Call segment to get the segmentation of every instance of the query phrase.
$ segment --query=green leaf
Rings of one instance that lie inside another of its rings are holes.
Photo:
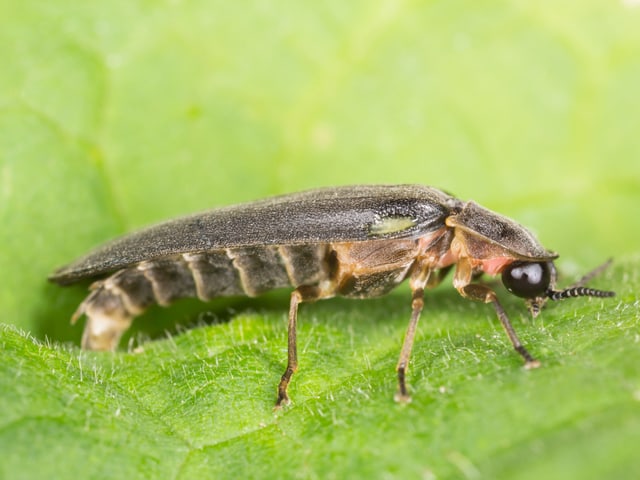
[[[635,445],[640,443],[639,304],[640,224],[635,210],[640,201],[640,99],[640,9],[635,1],[479,2],[328,1],[318,5],[295,2],[154,2],[65,0],[53,3],[29,1],[0,4],[0,294],[0,478],[183,478],[206,477],[395,478],[637,478],[640,474]],[[108,355],[79,351],[80,328],[67,320],[86,293],[84,286],[62,289],[45,281],[50,272],[108,238],[183,213],[322,185],[407,182],[433,184],[511,217],[536,231],[543,244],[562,254],[558,265],[567,282],[614,255],[614,268],[594,284],[618,292],[616,299],[578,299],[551,305],[534,321],[527,320],[522,303],[498,289],[517,330],[544,367],[525,372],[489,307],[462,300],[448,282],[429,294],[409,373],[414,402],[404,407],[393,403],[396,361],[410,312],[407,287],[383,298],[359,302],[336,299],[302,307],[300,315],[300,368],[291,385],[292,406],[274,414],[275,387],[285,365],[287,294],[279,291],[257,300],[219,299],[208,305],[186,300],[168,309],[153,308],[139,319],[125,343],[142,346]]]
[[[274,413],[275,389],[286,360],[285,297],[280,311],[237,314],[231,322],[194,329],[168,339],[149,343],[135,353],[100,354],[42,344],[12,327],[3,328],[0,364],[2,467],[7,479],[49,475],[128,478],[149,477],[191,478],[245,475],[251,477],[300,476],[304,477],[413,476],[512,478],[596,478],[609,477],[632,478],[639,473],[636,446],[640,440],[639,317],[635,293],[640,286],[638,260],[629,263],[635,275],[624,280],[628,267],[620,267],[599,282],[619,291],[617,300],[569,300],[546,309],[536,322],[522,322],[525,312],[519,302],[508,301],[509,310],[524,341],[543,362],[542,369],[525,371],[520,358],[512,350],[490,307],[468,303],[442,287],[428,296],[428,306],[415,348],[409,377],[414,401],[405,407],[394,403],[395,378],[394,369],[409,310],[406,291],[380,299],[365,301],[332,300],[302,307],[299,334],[301,367],[289,388],[294,405]]]

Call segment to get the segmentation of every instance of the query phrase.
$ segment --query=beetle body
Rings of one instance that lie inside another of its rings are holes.
[[[216,210],[171,221],[116,239],[52,274],[51,280],[63,285],[89,278],[98,278],[72,318],[87,317],[82,343],[83,349],[112,350],[135,317],[155,302],[165,307],[178,298],[197,297],[205,301],[219,296],[234,295],[255,296],[275,288],[292,287],[289,320],[289,346],[288,365],[278,388],[278,405],[288,401],[287,386],[297,366],[296,329],[298,303],[339,296],[366,298],[385,294],[405,279],[409,280],[412,291],[412,316],[398,364],[399,389],[397,399],[409,399],[404,379],[416,327],[423,304],[423,290],[437,285],[448,270],[455,265],[454,285],[464,297],[493,304],[510,339],[530,368],[538,364],[520,343],[494,293],[488,286],[471,281],[479,273],[502,274],[505,285],[515,294],[526,298],[533,312],[537,312],[551,292],[563,298],[577,295],[575,287],[571,294],[554,291],[555,271],[552,261],[558,255],[543,248],[532,234],[512,220],[483,208],[473,202],[463,202],[435,188],[416,185],[378,185],[319,189]],[[611,293],[583,288],[582,295],[606,296]]]

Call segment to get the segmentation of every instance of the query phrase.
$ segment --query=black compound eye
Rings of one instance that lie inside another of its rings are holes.
[[[536,263],[524,262],[515,262],[507,267],[502,273],[502,281],[504,285],[510,292],[519,297],[526,298],[533,298],[541,296],[545,293],[549,286],[550,280],[550,270],[547,262]]]

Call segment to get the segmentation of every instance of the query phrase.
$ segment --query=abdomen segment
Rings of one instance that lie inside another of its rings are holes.
[[[84,314],[88,319],[82,342],[83,348],[95,350],[110,350],[115,348],[122,334],[130,325],[133,318],[155,303],[165,307],[180,298],[195,297],[205,301],[222,296],[240,295],[255,296],[269,290],[285,287],[297,287],[301,285],[314,285],[329,277],[326,245],[292,245],[288,246],[243,247],[200,253],[185,254],[143,262],[119,271],[91,286],[92,291],[77,309],[72,318],[74,322]]]

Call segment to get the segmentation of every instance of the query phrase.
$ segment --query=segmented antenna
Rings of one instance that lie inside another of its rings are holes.
[[[574,297],[584,296],[599,297],[611,297],[615,296],[615,292],[599,290],[586,287],[579,286],[577,287],[570,287],[566,289],[559,291],[549,290],[546,294],[548,298],[555,301],[569,298]]]
[[[593,289],[584,286],[587,282],[605,270],[612,263],[612,259],[608,259],[607,261],[582,277],[580,280],[568,287],[562,290],[555,290],[549,289],[546,293],[546,297],[555,301],[574,297],[587,296],[604,298],[605,297],[614,297],[616,292]]]

